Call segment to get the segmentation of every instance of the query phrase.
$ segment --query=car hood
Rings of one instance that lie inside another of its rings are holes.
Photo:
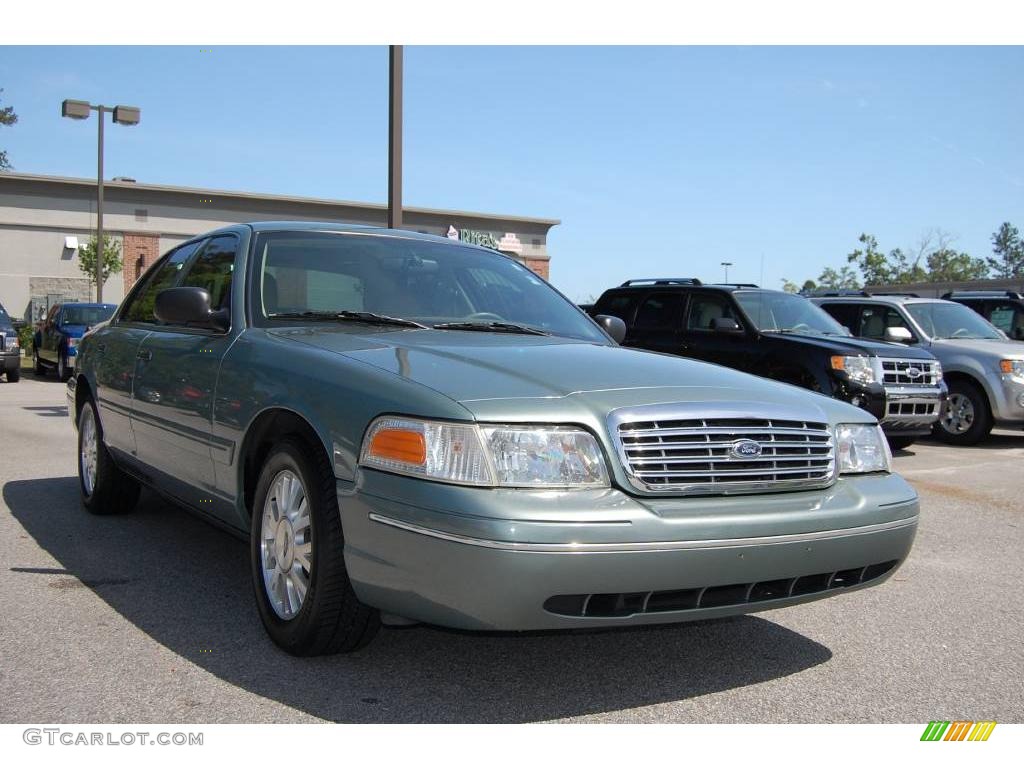
[[[985,355],[995,358],[1002,358],[1011,357],[1017,359],[1024,358],[1024,342],[1011,340],[991,339],[932,339],[931,347],[936,350],[945,350],[966,353],[973,356],[978,355]]]
[[[673,356],[554,337],[429,330],[391,331],[360,333],[330,328],[300,329],[274,329],[271,334],[286,336],[373,366],[418,383],[455,400],[480,419],[548,417],[557,410],[563,419],[579,408],[601,417],[620,407],[686,401],[744,405],[747,411],[782,409],[803,419],[829,421],[844,416],[862,422],[872,420],[864,411],[820,395],[719,366]]]
[[[875,355],[882,357],[897,357],[915,359],[928,359],[932,357],[927,351],[901,344],[857,337],[825,336],[796,333],[777,333],[767,332],[766,336],[776,339],[806,344],[837,353],[852,355],[862,354]]]

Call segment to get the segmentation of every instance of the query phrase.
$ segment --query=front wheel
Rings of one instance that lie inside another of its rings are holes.
[[[82,503],[90,513],[100,515],[128,513],[135,507],[140,493],[140,487],[137,481],[123,472],[113,461],[102,440],[102,433],[93,402],[89,400],[82,406],[78,423],[78,468]]]
[[[285,438],[273,448],[263,466],[256,489],[251,522],[251,558],[252,576],[259,614],[270,637],[280,648],[298,657],[354,651],[371,641],[379,627],[379,613],[357,599],[345,569],[343,535],[333,472],[325,457],[296,440]]]
[[[974,445],[988,435],[993,425],[987,399],[983,391],[973,383],[962,381],[954,381],[950,383],[947,404],[933,430],[933,435],[938,439],[954,445]]]

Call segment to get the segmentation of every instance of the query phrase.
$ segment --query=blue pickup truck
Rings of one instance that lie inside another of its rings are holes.
[[[34,372],[38,375],[44,375],[51,369],[56,370],[60,381],[66,381],[74,371],[79,340],[90,327],[109,320],[116,308],[115,304],[83,303],[66,303],[52,305],[41,327],[35,332],[33,348]]]

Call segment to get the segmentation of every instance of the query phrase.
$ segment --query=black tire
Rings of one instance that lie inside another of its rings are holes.
[[[298,439],[284,438],[273,447],[262,467],[256,489],[251,518],[251,571],[256,600],[261,619],[272,640],[285,651],[296,656],[311,656],[353,651],[366,645],[377,634],[380,624],[379,611],[360,602],[354,592],[344,564],[344,540],[333,472],[323,452],[314,450]],[[272,603],[264,577],[262,531],[265,505],[278,475],[287,471],[298,477],[304,491],[312,538],[309,571],[301,570],[308,579],[308,588],[298,610],[290,618],[282,618]]]
[[[20,367],[15,367],[6,369],[7,382],[14,383],[20,381]]]
[[[933,436],[937,439],[952,445],[974,445],[987,436],[993,427],[993,420],[986,395],[978,386],[968,381],[955,380],[949,383],[949,400],[933,429]],[[967,406],[962,413],[969,414],[969,418],[961,413],[961,406]]]
[[[45,376],[47,371],[39,356],[38,351],[34,350],[33,353],[33,371],[36,376]]]
[[[916,436],[905,436],[897,437],[887,437],[888,444],[893,452],[906,449],[917,441],[918,437]]]
[[[84,507],[92,514],[101,515],[123,514],[133,510],[139,498],[140,488],[138,481],[126,474],[116,465],[103,443],[102,430],[93,402],[90,398],[83,404],[78,420],[78,470],[81,499]],[[93,432],[95,443],[95,476],[90,490],[84,467],[86,461],[83,452],[83,445],[89,438],[89,431],[87,423],[90,418],[93,422]]]
[[[69,380],[72,372],[68,367],[66,363],[66,356],[60,355],[58,358],[57,372],[58,378],[61,382],[65,382]]]

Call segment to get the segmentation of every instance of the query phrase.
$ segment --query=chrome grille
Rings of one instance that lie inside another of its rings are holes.
[[[780,419],[723,417],[623,421],[618,424],[617,437],[623,461],[632,482],[639,490],[688,494],[721,494],[823,487],[833,482],[836,469],[834,437],[825,422]]]
[[[900,359],[882,359],[883,385],[888,386],[905,386],[934,387],[938,385],[937,377],[936,362],[928,360]]]

